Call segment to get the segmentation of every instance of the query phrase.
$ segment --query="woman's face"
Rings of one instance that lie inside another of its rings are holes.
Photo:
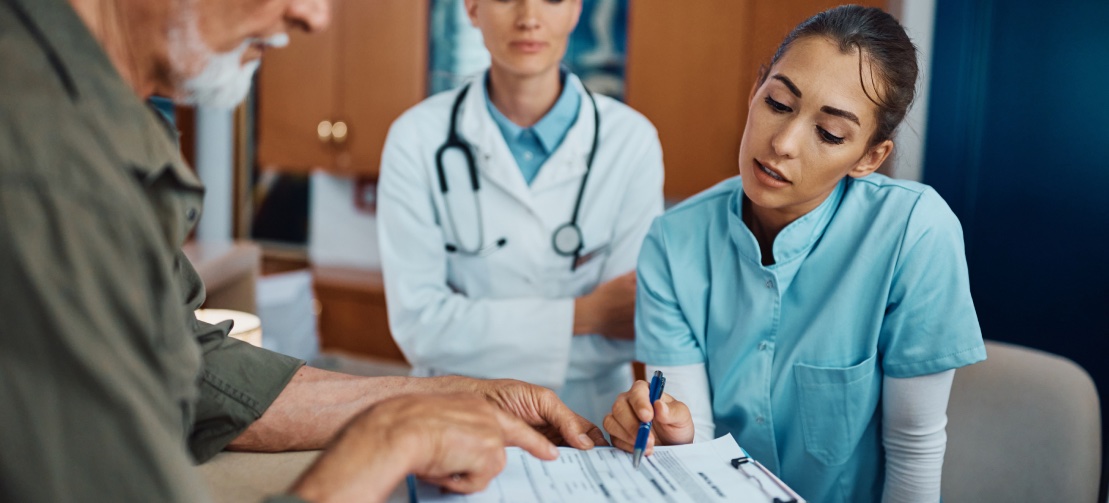
[[[556,72],[566,50],[569,36],[576,25],[581,11],[581,0],[466,0],[467,11],[473,25],[481,30],[485,45],[489,51],[494,65],[514,75],[525,77],[551,72]]]
[[[892,142],[887,140],[871,148],[867,143],[876,129],[877,106],[866,95],[878,96],[866,58],[863,58],[862,79],[868,87],[865,93],[861,86],[859,56],[856,49],[843,54],[834,43],[822,37],[808,37],[797,40],[769,71],[766,80],[754,90],[749,105],[749,113],[739,152],[739,166],[744,192],[754,206],[755,213],[765,215],[767,210],[790,221],[807,213],[822,203],[844,176],[860,177],[869,174],[879,167],[892,148]]]

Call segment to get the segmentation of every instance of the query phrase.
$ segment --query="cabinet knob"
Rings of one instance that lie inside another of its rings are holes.
[[[331,128],[332,140],[337,144],[344,143],[347,138],[348,128],[344,121],[336,121]]]
[[[334,127],[330,121],[324,120],[319,123],[317,127],[317,132],[319,140],[324,143],[331,141],[334,133]],[[346,133],[346,129],[344,124],[343,130],[344,136]]]

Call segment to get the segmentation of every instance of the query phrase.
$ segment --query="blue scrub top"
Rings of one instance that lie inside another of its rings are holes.
[[[940,195],[926,185],[873,174],[862,179],[845,178],[821,205],[781,230],[774,243],[775,265],[763,266],[758,242],[741,218],[743,191],[739,177],[731,178],[673,208],[654,222],[639,257],[636,323],[638,360],[655,365],[707,364],[717,436],[731,432],[740,445],[809,501],[834,502],[880,501],[884,480],[884,456],[881,440],[881,385],[883,376],[903,378],[945,371],[985,359],[985,349],[970,292],[961,226]]]

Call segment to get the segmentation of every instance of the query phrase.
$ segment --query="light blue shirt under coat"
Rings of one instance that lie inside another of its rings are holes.
[[[541,167],[562,142],[571,127],[578,117],[581,99],[580,93],[572,85],[567,85],[565,72],[561,76],[562,91],[552,108],[537,122],[529,128],[523,128],[513,122],[497,109],[488,93],[489,82],[487,73],[484,88],[489,112],[498,127],[524,178],[528,185],[535,179]]]
[[[984,360],[986,352],[970,293],[961,226],[942,198],[928,186],[875,174],[861,179],[845,178],[817,208],[785,227],[773,242],[774,265],[762,266],[760,246],[742,218],[743,194],[740,177],[731,178],[673,208],[654,222],[639,257],[636,320],[637,358],[647,364],[669,366],[705,363],[708,374],[717,435],[732,432],[741,446],[811,502],[880,502],[884,480],[884,455],[881,440],[881,385],[883,376],[905,378],[944,371]]]

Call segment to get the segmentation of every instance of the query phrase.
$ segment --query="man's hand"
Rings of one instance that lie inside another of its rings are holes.
[[[552,390],[543,387],[511,379],[485,380],[455,376],[425,379],[429,389],[445,391],[472,393],[483,396],[502,410],[520,419],[544,435],[553,443],[588,450],[596,445],[608,445],[600,429],[581,416],[575,413],[564,404]]]
[[[634,271],[620,276],[598,286],[594,291],[575,300],[573,333],[577,335],[598,334],[615,339],[633,340],[636,285],[636,276]]]
[[[612,413],[605,416],[603,426],[611,437],[613,446],[629,452],[633,451],[636,437],[641,422],[653,421],[645,455],[651,455],[654,445],[674,445],[691,443],[694,436],[694,427],[690,411],[686,405],[665,392],[652,408],[649,398],[649,386],[647,382],[638,379],[629,391],[619,394],[613,406]]]
[[[320,449],[326,446],[355,415],[378,402],[397,396],[416,394],[468,393],[489,400],[503,410],[521,419],[545,435],[553,442],[587,450],[595,445],[607,445],[599,428],[573,412],[549,389],[513,380],[484,380],[455,376],[428,378],[398,377],[359,377],[303,367],[259,420],[255,422],[228,447],[233,450],[264,452]]]
[[[540,459],[553,460],[559,456],[556,447],[527,424],[484,398],[471,394],[409,395],[383,401],[355,417],[337,438],[333,445],[304,473],[290,491],[309,501],[383,501],[408,472],[455,492],[470,493],[484,489],[506,464],[504,446],[518,446]]]

